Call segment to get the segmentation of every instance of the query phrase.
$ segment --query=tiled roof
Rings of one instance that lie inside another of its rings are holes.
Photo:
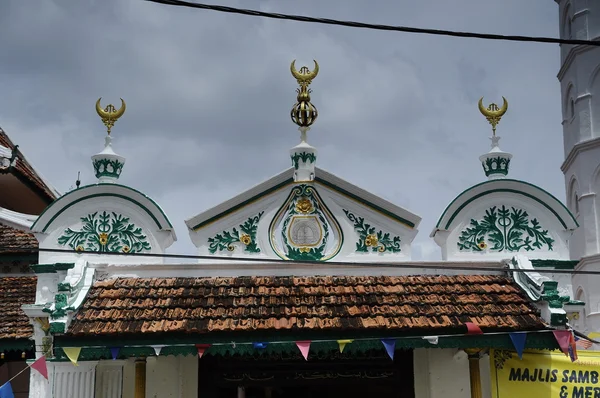
[[[26,304],[31,304],[35,302],[36,286],[36,277],[27,277],[0,277],[0,339],[13,339],[28,338],[32,336],[33,329],[29,322],[28,318],[21,309],[21,305]]]
[[[285,330],[289,331],[390,330],[405,332],[449,331],[464,327],[464,322],[474,322],[484,330],[523,330],[542,329],[546,327],[535,307],[518,287],[506,277],[485,275],[463,276],[355,276],[270,277],[142,278],[120,278],[96,282],[68,330],[70,336],[129,334],[149,335],[163,332],[186,333]]]
[[[34,235],[0,223],[0,254],[13,253],[20,253],[38,248],[38,242]]]
[[[22,176],[32,182],[45,197],[46,200],[50,202],[56,199],[56,196],[52,189],[44,182],[33,168],[29,162],[25,159],[21,153],[19,153],[15,168]],[[3,129],[0,127],[0,145],[13,150],[15,146]]]

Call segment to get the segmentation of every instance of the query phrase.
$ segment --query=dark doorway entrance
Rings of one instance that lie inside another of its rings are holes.
[[[268,355],[220,357],[206,356],[199,360],[199,396],[210,398],[229,398],[238,397],[238,388],[243,386],[245,398],[315,398],[326,397],[363,398],[371,396],[390,396],[406,398],[414,398],[413,354],[411,350],[396,351],[394,362],[384,352],[376,351],[357,354],[340,354],[336,352],[319,355],[311,355],[307,362],[298,354],[272,354]]]

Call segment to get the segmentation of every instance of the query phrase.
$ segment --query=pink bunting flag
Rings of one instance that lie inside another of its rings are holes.
[[[572,333],[570,330],[554,330],[553,333],[556,340],[562,352],[567,356],[571,356],[569,351],[570,351],[572,340],[574,341]]]
[[[467,328],[467,334],[483,334],[483,332],[478,325],[475,324],[471,322],[466,322],[465,325]]]
[[[203,358],[202,357],[207,349],[210,347],[210,344],[196,344],[196,346],[199,358]]]
[[[306,360],[308,359],[308,355],[310,347],[311,341],[296,341],[296,344],[304,358]]]
[[[46,360],[45,356],[42,356],[34,362],[31,366],[31,368],[35,369],[37,371],[44,377],[48,380],[48,372],[47,367]]]

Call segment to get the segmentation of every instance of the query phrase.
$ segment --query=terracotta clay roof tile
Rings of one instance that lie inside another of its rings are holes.
[[[38,246],[38,242],[34,235],[0,223],[0,254],[28,252],[32,250],[37,250]]]
[[[95,282],[82,308],[75,316],[69,330],[68,335],[112,335],[122,333],[150,334],[167,332],[186,333],[202,333],[222,331],[250,331],[274,329],[295,330],[390,329],[401,331],[447,330],[464,326],[464,322],[474,322],[483,328],[517,330],[541,329],[546,327],[536,308],[519,289],[507,277],[487,275],[429,276],[385,276],[248,277],[200,278],[121,278]]]
[[[36,277],[0,277],[0,339],[18,339],[31,337],[33,333],[33,329],[29,322],[29,319],[21,309],[21,305],[26,304],[31,304],[35,302],[35,296],[37,280]]]

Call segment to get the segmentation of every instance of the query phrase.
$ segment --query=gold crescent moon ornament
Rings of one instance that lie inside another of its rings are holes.
[[[488,121],[492,126],[494,137],[496,132],[496,127],[499,122],[508,109],[508,102],[504,96],[503,98],[503,103],[502,107],[498,107],[498,104],[492,103],[486,108],[484,107],[483,102],[483,97],[481,97],[478,103],[478,106],[481,113]]]
[[[305,66],[301,67],[300,71],[296,70],[295,63],[295,59],[291,64],[290,69],[292,74],[297,81],[299,85],[305,84],[309,84],[315,79],[318,74],[319,70],[319,66],[316,60],[313,60],[315,66],[312,72]]]
[[[294,123],[300,127],[307,128],[311,126],[316,120],[318,116],[317,108],[310,102],[310,95],[311,91],[308,87],[318,74],[319,70],[319,66],[316,60],[314,60],[315,68],[311,71],[305,66],[301,67],[299,71],[296,68],[294,59],[290,66],[290,70],[300,87],[297,90],[297,101],[291,111],[291,118]]]
[[[111,104],[108,105],[103,109],[100,104],[101,100],[101,96],[96,103],[96,111],[107,128],[108,135],[110,135],[112,127],[113,127],[115,122],[123,115],[126,109],[126,105],[125,101],[121,98],[121,106],[118,110]]]

